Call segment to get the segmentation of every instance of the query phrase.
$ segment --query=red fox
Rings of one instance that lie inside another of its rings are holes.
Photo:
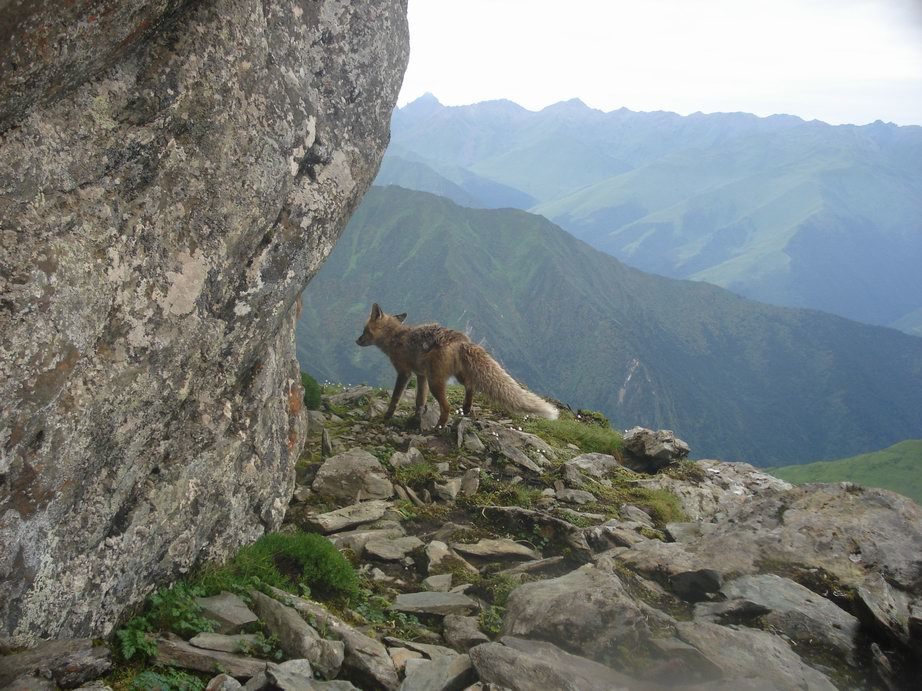
[[[384,415],[386,420],[392,416],[412,374],[417,374],[416,402],[416,416],[421,415],[430,388],[440,407],[438,426],[445,426],[449,415],[449,407],[446,396],[447,380],[453,375],[466,389],[462,411],[467,416],[470,412],[474,393],[479,390],[500,407],[511,413],[527,413],[555,420],[559,414],[555,407],[538,396],[524,389],[480,346],[471,342],[465,334],[433,323],[411,326],[404,325],[407,314],[387,315],[375,303],[361,335],[355,342],[360,346],[375,345],[388,356],[398,373],[390,403]]]

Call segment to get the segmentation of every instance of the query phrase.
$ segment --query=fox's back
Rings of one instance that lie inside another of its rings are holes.
[[[469,338],[463,333],[434,323],[418,325],[406,328],[399,336],[400,344],[394,349],[392,359],[398,359],[418,373],[427,373],[433,361],[442,361],[456,357],[454,345],[469,342]]]

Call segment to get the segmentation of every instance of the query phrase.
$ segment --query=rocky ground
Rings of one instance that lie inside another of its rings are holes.
[[[688,450],[669,434],[632,430],[618,449],[595,415],[564,416],[561,422],[504,419],[485,406],[476,406],[472,420],[455,414],[448,429],[434,430],[433,405],[420,425],[409,419],[411,395],[392,422],[381,422],[387,393],[361,387],[325,396],[323,412],[310,412],[310,437],[286,519],[287,529],[324,533],[355,564],[379,606],[334,611],[314,601],[273,589],[201,599],[202,613],[215,622],[216,631],[185,640],[169,634],[159,637],[157,661],[211,677],[207,689],[397,689],[426,691],[464,689],[780,689],[913,688],[922,670],[922,508],[897,494],[845,484],[794,487],[746,464],[681,460]],[[107,671],[107,649],[76,641],[67,650],[0,657],[0,685],[19,689],[74,688]],[[273,663],[261,658],[252,631],[259,624],[273,634],[281,651]]]

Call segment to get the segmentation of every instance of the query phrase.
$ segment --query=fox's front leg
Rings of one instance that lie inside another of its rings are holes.
[[[398,372],[396,381],[390,403],[384,414],[384,420],[389,419],[393,415],[406,387],[410,376],[409,373]]]
[[[415,413],[417,418],[421,418],[424,407],[425,407],[429,389],[427,376],[417,375],[415,407]]]

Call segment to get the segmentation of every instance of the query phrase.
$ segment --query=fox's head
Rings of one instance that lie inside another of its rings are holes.
[[[357,345],[362,346],[376,345],[381,335],[388,330],[397,324],[402,323],[407,317],[406,313],[395,315],[387,315],[382,311],[376,302],[372,307],[371,313],[360,336],[356,341]]]

